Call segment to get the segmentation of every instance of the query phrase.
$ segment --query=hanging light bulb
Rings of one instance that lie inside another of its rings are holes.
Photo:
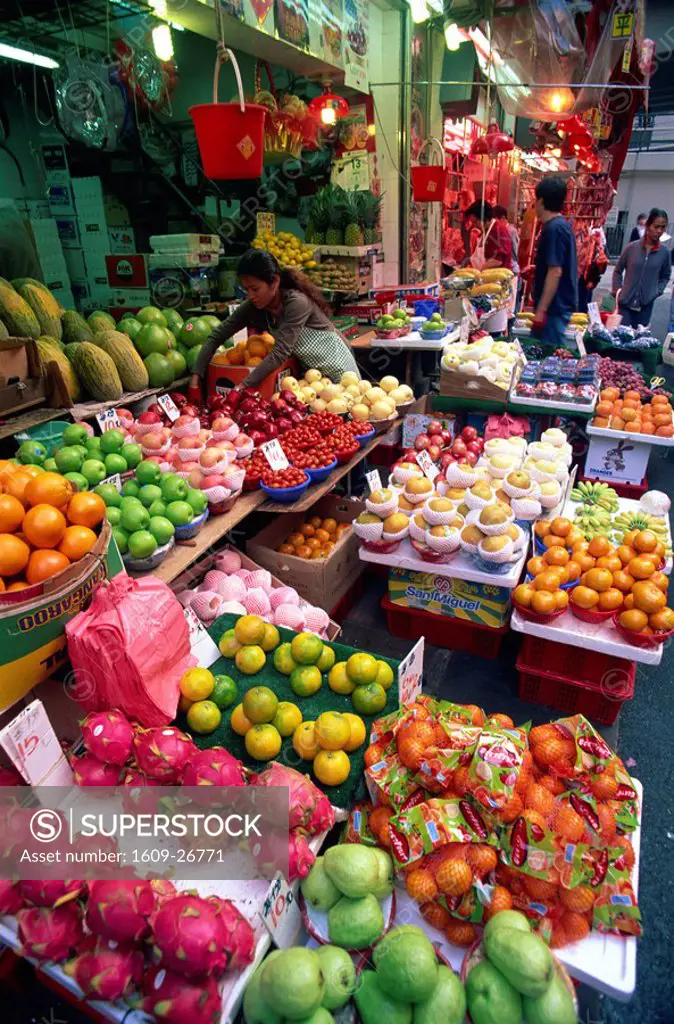
[[[548,101],[549,109],[553,112],[559,114],[569,109],[573,104],[573,95],[570,89],[565,88],[560,90],[555,90],[551,92]]]
[[[309,102],[308,109],[313,116],[319,118],[323,125],[330,126],[334,125],[337,119],[346,116],[350,109],[348,102],[342,97],[332,92],[330,81],[326,79],[323,83],[323,93]]]
[[[326,106],[321,109],[320,115],[322,123],[326,125],[332,125],[336,123],[336,113],[335,109],[331,107]]]
[[[446,20],[444,24],[444,33],[447,49],[452,52],[456,52],[464,41],[464,37],[461,32],[456,23],[449,20]]]
[[[154,27],[151,34],[154,52],[159,61],[165,62],[170,61],[174,55],[174,51],[171,27],[167,24],[161,24]]]
[[[429,11],[427,5],[426,0],[409,0],[412,19],[415,24],[421,24],[429,19]]]

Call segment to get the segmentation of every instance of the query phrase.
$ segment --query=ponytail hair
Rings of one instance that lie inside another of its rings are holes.
[[[268,284],[272,284],[275,277],[279,278],[281,289],[285,291],[291,289],[299,291],[303,294],[327,316],[331,313],[329,305],[318,288],[313,283],[306,274],[294,269],[282,269],[273,255],[267,251],[256,249],[250,249],[240,258],[237,268],[237,277],[248,276],[256,278]]]

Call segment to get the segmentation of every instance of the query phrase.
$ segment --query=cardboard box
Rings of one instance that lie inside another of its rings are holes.
[[[87,275],[86,266],[84,258],[84,250],[80,248],[68,248],[64,250],[64,258],[65,262],[71,282],[87,282]]]
[[[389,571],[388,595],[391,601],[398,606],[418,609],[465,620],[496,628],[504,625],[510,610],[511,591],[507,588],[494,585],[479,584],[434,574],[394,568]]]
[[[110,289],[106,261],[107,255],[85,250],[83,254],[86,271],[86,278],[93,291],[97,288],[104,289],[107,293]]]
[[[359,556],[359,541],[352,529],[345,533],[327,559],[311,561],[292,555],[281,554],[276,549],[300,525],[312,516],[331,517],[340,522],[350,522],[366,508],[363,502],[328,494],[305,512],[276,515],[268,525],[246,545],[249,555],[276,576],[285,585],[294,587],[305,600],[328,611],[334,608],[364,570],[364,565]]]
[[[0,341],[0,412],[3,416],[41,403],[46,399],[48,391],[48,380],[40,375],[40,363],[34,339],[8,338]]]
[[[108,235],[110,246],[110,252],[114,254],[132,254],[136,252],[136,244],[134,231],[132,227],[129,226],[125,227],[109,227]]]
[[[78,221],[76,216],[64,216],[55,218],[56,229],[63,248],[76,248],[80,247],[80,237]]]

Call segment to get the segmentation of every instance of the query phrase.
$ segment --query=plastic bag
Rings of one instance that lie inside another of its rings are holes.
[[[190,650],[189,631],[182,607],[173,593],[163,582],[151,575],[137,580],[125,575],[120,575],[96,590],[89,608],[75,616],[66,626],[69,654],[75,674],[74,697],[88,710],[119,709],[145,726],[160,726],[175,720],[179,696],[179,681],[184,672],[197,663]]]
[[[530,424],[529,419],[525,416],[513,416],[507,413],[500,415],[492,415],[488,416],[485,432],[485,440],[489,440],[495,438],[523,437],[530,432]]]

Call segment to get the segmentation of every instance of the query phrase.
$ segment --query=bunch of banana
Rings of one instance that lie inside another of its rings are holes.
[[[610,511],[601,506],[591,506],[581,505],[575,512],[574,524],[584,535],[586,540],[591,540],[596,534],[610,537],[613,526]]]
[[[654,516],[641,511],[633,512],[622,511],[614,518],[614,528],[621,542],[625,534],[633,530],[649,530],[656,534],[659,540],[665,542],[668,534],[667,524],[663,518]]]
[[[589,507],[599,507],[611,512],[617,511],[619,503],[616,491],[606,483],[600,482],[581,482],[571,490],[571,500],[580,502]]]

